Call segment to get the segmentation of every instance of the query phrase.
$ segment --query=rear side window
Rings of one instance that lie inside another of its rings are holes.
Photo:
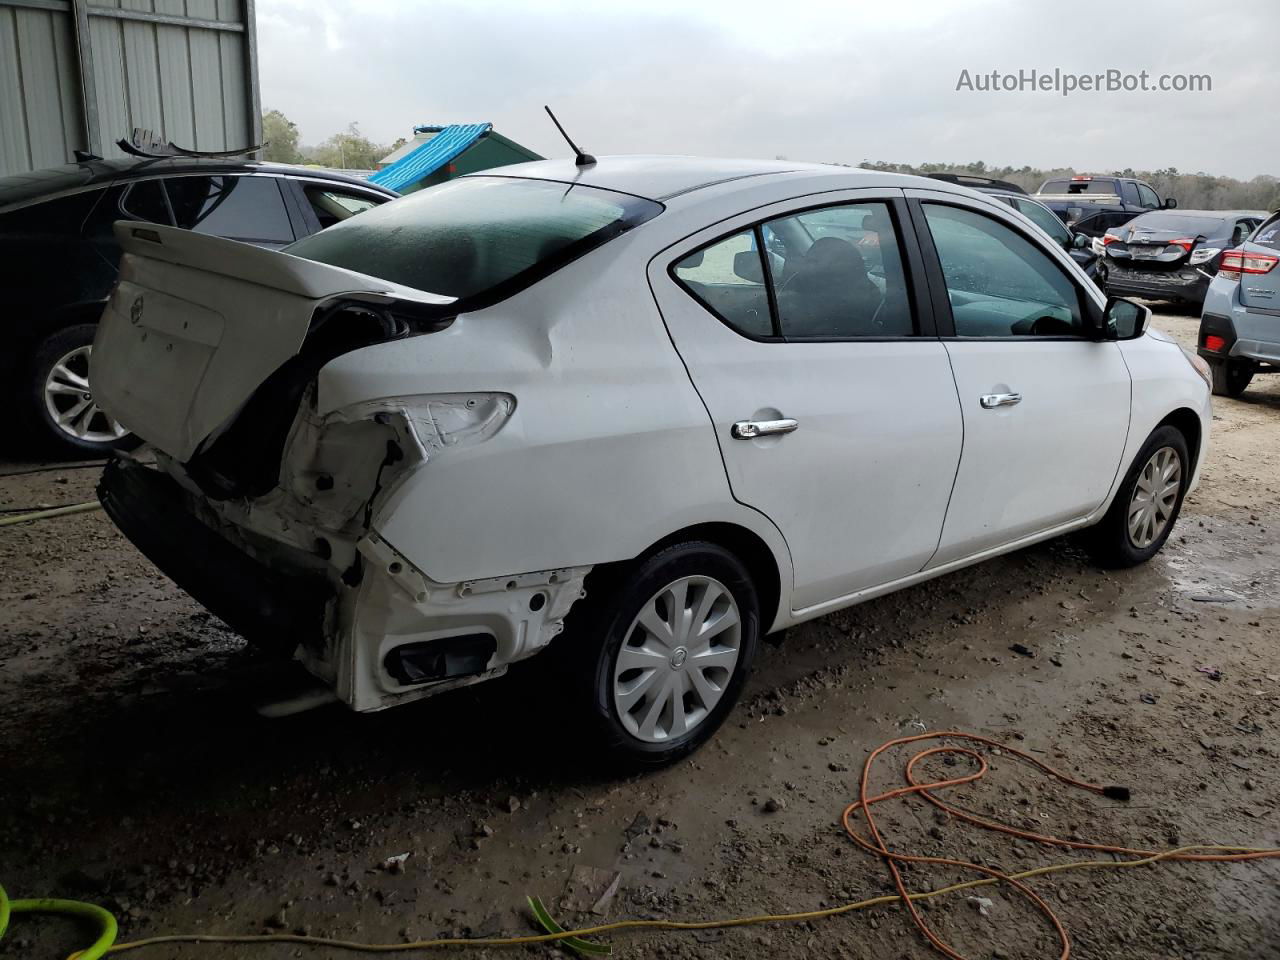
[[[1121,196],[1124,203],[1132,205],[1139,205],[1139,198],[1137,185],[1131,182],[1126,181],[1122,181],[1120,185],[1121,189]]]
[[[294,240],[294,234],[276,178],[247,176],[194,176],[167,179],[165,183],[177,226],[199,233],[252,242],[289,243]]]
[[[475,176],[459,178],[377,207],[289,246],[288,253],[364,273],[419,289],[464,300],[485,296],[489,302],[512,293],[657,215],[664,208],[654,201],[587,186],[521,178]]]
[[[124,212],[131,216],[141,220],[169,226],[172,222],[164,194],[164,189],[160,180],[142,180],[131,184],[123,199],[122,205]]]
[[[774,273],[775,296],[782,335],[788,339],[831,339],[910,336],[915,332],[897,235],[885,203],[862,203],[808,211],[764,224],[765,236],[777,236],[783,241],[781,261]]]
[[[971,210],[929,203],[923,207],[944,276],[957,336],[966,337],[1070,336],[1083,334],[1083,322],[1078,292],[1064,271],[1041,249],[1004,224]]]
[[[879,201],[812,209],[768,221],[712,243],[677,262],[671,270],[677,282],[735,331],[754,338],[771,337],[793,341],[907,337],[915,335],[915,323],[898,236],[888,205]]]

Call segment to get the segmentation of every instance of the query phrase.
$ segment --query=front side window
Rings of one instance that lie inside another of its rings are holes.
[[[1152,189],[1144,184],[1137,184],[1139,196],[1139,205],[1145,207],[1152,209],[1158,209],[1161,205],[1158,197]]]
[[[1078,291],[1062,268],[1034,244],[1005,225],[985,215],[963,208],[927,203],[923,207],[944,276],[957,337],[1063,336],[1082,335],[1084,328]]]
[[[177,226],[194,232],[252,242],[287,243],[294,241],[294,234],[277,181],[272,177],[238,176],[192,176],[166,179],[165,184]]]
[[[748,229],[692,253],[675,264],[674,273],[677,280],[705,306],[736,331],[754,338],[769,337],[774,332],[760,251],[756,244],[754,230]]]
[[[654,201],[584,185],[500,176],[467,176],[425,189],[350,218],[288,247],[290,254],[364,273],[426,291],[463,300],[485,296],[488,300],[512,293],[657,215],[664,208]]]
[[[914,336],[915,326],[897,233],[887,203],[870,202],[813,209],[768,221],[695,251],[674,265],[673,276],[706,307],[739,332],[752,337],[774,336],[791,341]]]

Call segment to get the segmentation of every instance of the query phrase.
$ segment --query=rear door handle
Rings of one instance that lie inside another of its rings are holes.
[[[783,417],[783,419],[755,421],[747,420],[735,422],[731,429],[731,436],[736,439],[749,439],[762,436],[791,433],[798,428],[798,420]]]
[[[988,394],[980,396],[980,404],[985,409],[993,409],[998,407],[1015,405],[1021,402],[1022,398],[1022,393],[1011,392],[1011,393]]]

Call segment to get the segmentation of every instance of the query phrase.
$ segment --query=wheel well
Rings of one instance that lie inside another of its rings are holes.
[[[1199,453],[1201,438],[1201,422],[1199,416],[1193,411],[1187,408],[1179,408],[1165,417],[1156,427],[1169,425],[1180,431],[1186,439],[1192,465],[1197,462]]]
[[[746,528],[725,522],[712,522],[688,527],[670,534],[641,553],[642,557],[673,544],[693,540],[705,540],[716,544],[730,551],[743,562],[751,576],[759,595],[762,629],[766,633],[777,617],[781,591],[781,579],[777,564],[770,549],[763,539]]]

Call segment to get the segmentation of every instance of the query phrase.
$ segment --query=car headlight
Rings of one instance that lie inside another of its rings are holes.
[[[1204,263],[1210,261],[1221,252],[1221,248],[1211,248],[1207,247],[1197,249],[1192,252],[1189,259],[1189,264],[1194,265]]]
[[[1205,382],[1208,387],[1212,388],[1212,373],[1208,362],[1197,354],[1180,346],[1180,350],[1189,363]]]

